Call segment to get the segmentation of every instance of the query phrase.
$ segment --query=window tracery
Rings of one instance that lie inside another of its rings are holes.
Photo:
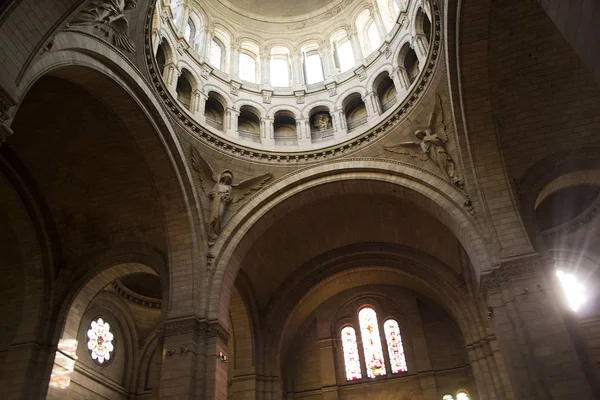
[[[114,340],[114,336],[110,329],[110,325],[101,318],[91,322],[89,329],[87,332],[88,341],[87,346],[90,352],[91,358],[101,365],[108,362],[111,358],[114,348],[112,341]]]
[[[358,321],[364,361],[367,377],[372,378],[387,375],[386,365],[390,366],[392,375],[408,371],[398,323],[395,319],[387,319],[383,325],[384,334],[388,350],[389,363],[385,359],[377,314],[374,308],[367,306],[360,309],[358,313]],[[352,326],[345,326],[341,331],[341,336],[346,374],[347,381],[362,379],[361,366],[357,341],[356,332]]]

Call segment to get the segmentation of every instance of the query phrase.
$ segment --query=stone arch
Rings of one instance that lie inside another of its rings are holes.
[[[349,88],[340,94],[337,99],[336,104],[336,109],[343,109],[345,102],[345,101],[348,97],[354,93],[355,93],[359,94],[361,98],[364,98],[366,94],[366,88],[361,85],[357,86],[356,86]]]
[[[318,187],[336,182],[387,182],[397,188],[395,195],[409,202],[426,206],[431,214],[445,225],[459,240],[473,261],[476,277],[490,268],[490,260],[477,226],[462,206],[464,199],[461,194],[450,188],[450,184],[434,176],[400,163],[393,164],[369,159],[352,159],[352,167],[346,167],[348,161],[327,163],[301,170],[290,176],[278,180],[265,190],[256,195],[243,207],[235,213],[223,228],[220,238],[213,247],[213,253],[217,258],[216,266],[211,284],[211,298],[220,300],[209,304],[208,319],[219,319],[222,324],[227,324],[227,308],[229,292],[238,270],[241,260],[234,256],[235,252],[248,245],[242,243],[242,239],[252,226],[274,206],[312,187]]]
[[[197,191],[191,180],[191,172],[184,161],[183,150],[177,139],[165,113],[151,89],[128,62],[105,49],[105,45],[90,38],[83,38],[75,33],[63,33],[55,39],[55,50],[38,60],[24,76],[22,84],[21,101],[31,86],[40,78],[46,75],[56,76],[69,80],[91,92],[97,93],[101,101],[111,105],[113,97],[125,93],[124,99],[131,103],[127,106],[138,107],[156,133],[155,139],[157,147],[148,150],[143,154],[153,160],[148,163],[156,177],[156,184],[162,194],[161,201],[167,214],[180,216],[165,220],[165,226],[169,239],[169,246],[177,246],[178,250],[170,249],[169,254],[170,274],[177,275],[176,270],[183,272],[182,278],[169,279],[169,285],[177,285],[177,281],[189,283],[189,276],[195,276],[196,284],[200,287],[198,274],[193,272],[191,260],[201,251],[196,244],[178,246],[175,232],[185,231],[201,243],[206,240],[199,226],[203,224],[201,216],[196,213],[196,209],[188,204],[189,199]],[[199,299],[195,304],[186,297],[174,312],[187,312],[200,304]],[[143,136],[135,139],[149,145],[147,131]],[[72,43],[77,43],[80,50],[71,49]],[[190,261],[188,265],[184,262],[173,262],[177,259]],[[187,304],[188,311],[182,310],[181,304]],[[170,301],[177,302],[174,297],[170,297]],[[168,290],[177,297],[176,291]],[[158,166],[164,161],[168,165]],[[69,61],[70,67],[63,67]],[[186,222],[182,227],[181,220]],[[126,123],[133,122],[125,119]]]
[[[546,157],[537,162],[526,171],[523,177],[517,184],[517,188],[520,200],[521,216],[530,238],[537,248],[543,251],[545,247],[536,223],[535,210],[542,200],[557,190],[580,183],[596,184],[600,178],[600,148],[594,147],[569,149]]]

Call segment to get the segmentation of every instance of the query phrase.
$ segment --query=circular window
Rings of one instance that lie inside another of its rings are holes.
[[[101,318],[96,319],[91,322],[89,330],[87,331],[88,343],[87,345],[92,359],[101,365],[107,364],[111,358],[114,351],[114,346],[113,344],[114,336],[110,329],[110,325]]]

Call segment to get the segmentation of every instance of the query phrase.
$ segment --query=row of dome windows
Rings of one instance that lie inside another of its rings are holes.
[[[250,41],[243,41],[237,46],[231,46],[231,36],[223,29],[207,30],[200,15],[192,12],[185,13],[180,2],[176,0],[171,2],[172,21],[175,31],[182,32],[185,39],[195,51],[205,56],[208,63],[215,68],[238,77],[243,81],[256,84],[269,84],[273,87],[291,87],[294,82],[308,85],[318,83],[334,75],[348,71],[362,62],[362,58],[367,56],[380,46],[384,37],[391,31],[401,11],[406,9],[408,0],[377,0],[378,6],[374,12],[364,9],[355,20],[356,34],[349,34],[343,28],[332,34],[327,45],[323,48],[317,43],[309,43],[302,46],[299,54],[294,54],[286,46],[273,46],[267,54],[259,50],[259,46]],[[427,13],[420,9],[417,16],[421,33],[429,39],[431,32],[431,23]]]
[[[396,87],[388,72],[383,72],[374,80],[372,97],[364,98],[357,92],[347,95],[342,102],[342,109],[336,113],[323,105],[312,108],[308,114],[307,126],[301,126],[294,113],[290,110],[280,110],[273,115],[272,122],[255,107],[248,105],[241,106],[238,113],[228,107],[226,98],[213,90],[209,92],[203,105],[192,104],[192,85],[190,81],[191,77],[189,71],[184,71],[179,77],[176,90],[178,101],[189,110],[196,108],[201,109],[207,124],[220,131],[225,131],[228,124],[230,129],[239,133],[241,139],[257,143],[264,142],[267,137],[271,137],[276,145],[297,145],[299,139],[309,139],[313,143],[321,142],[333,138],[333,133],[341,131],[352,132],[366,123],[369,114],[381,114],[390,109],[397,101],[397,92]],[[195,97],[199,100],[200,96]]]

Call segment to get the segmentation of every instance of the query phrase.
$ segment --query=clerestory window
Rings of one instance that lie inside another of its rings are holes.
[[[387,368],[389,364],[392,375],[408,371],[398,323],[393,319],[388,319],[380,326],[376,311],[370,307],[363,307],[358,314],[360,338],[359,339],[353,326],[345,326],[341,331],[341,336],[346,376],[347,381],[363,379],[363,364],[367,377],[374,378],[388,374]],[[387,361],[382,342],[384,338],[387,349]],[[359,351],[358,340],[362,341],[362,358]]]

